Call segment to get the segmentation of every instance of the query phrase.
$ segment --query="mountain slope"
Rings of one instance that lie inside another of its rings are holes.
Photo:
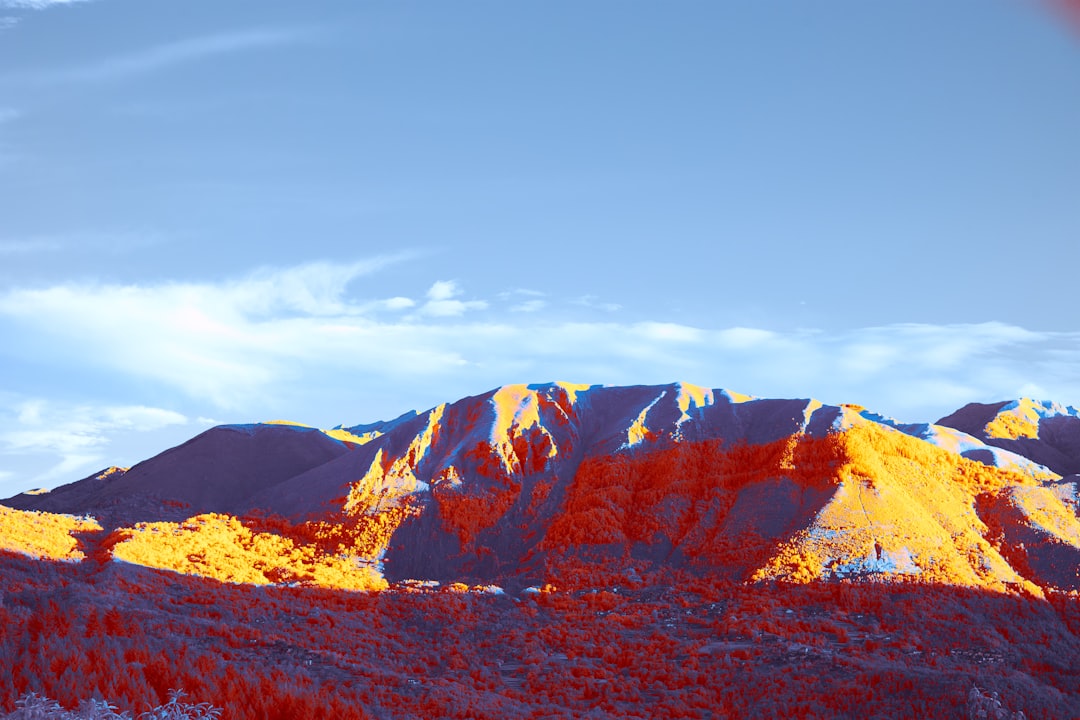
[[[40,510],[57,513],[92,514],[111,525],[158,519],[178,519],[202,512],[239,512],[252,494],[347,453],[351,443],[331,437],[316,429],[286,424],[255,424],[217,426],[178,446],[125,470],[115,468],[44,494],[16,496],[2,502],[10,507]]]
[[[989,445],[1011,451],[1049,468],[1060,475],[1080,474],[1080,409],[1055,403],[1022,398],[1013,401],[988,404],[972,403],[939,420],[938,424],[957,429],[977,438]]]
[[[690,385],[612,387],[553,384],[508,386],[387,422],[328,431],[285,425],[224,426],[113,477],[87,479],[48,494],[15,498],[19,507],[103,516],[127,526],[109,539],[114,557],[177,571],[252,582],[295,581],[342,587],[378,587],[383,582],[415,578],[445,582],[536,584],[550,579],[585,584],[607,574],[628,578],[663,567],[748,579],[805,582],[824,579],[914,580],[1041,595],[1042,589],[1080,590],[1080,541],[1076,481],[1050,471],[1069,459],[1072,415],[1052,408],[1041,444],[1002,444],[986,429],[1005,406],[962,410],[946,419],[954,425],[903,425],[856,406],[828,406],[817,401],[763,399]],[[254,576],[235,563],[243,555],[255,567]],[[210,551],[214,545],[235,548],[227,558]]]

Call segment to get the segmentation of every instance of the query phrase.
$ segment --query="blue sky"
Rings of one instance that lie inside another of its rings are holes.
[[[765,2],[316,2],[162,0],[0,1],[0,494],[75,480],[109,464],[130,465],[218,423],[286,418],[323,426],[369,422],[513,382],[661,383],[682,380],[759,395],[856,402],[907,421],[934,419],[965,403],[1028,395],[1080,405],[1080,329],[1076,307],[1080,182],[1080,34],[1046,4],[1016,0]]]

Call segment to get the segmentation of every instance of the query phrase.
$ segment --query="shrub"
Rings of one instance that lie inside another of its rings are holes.
[[[118,713],[116,707],[103,700],[83,700],[75,711],[65,710],[58,702],[32,692],[15,702],[17,707],[15,711],[3,717],[3,720],[132,720],[130,712]],[[182,690],[169,690],[169,702],[137,715],[137,720],[218,720],[222,711],[208,703],[189,703],[181,701],[185,694]]]

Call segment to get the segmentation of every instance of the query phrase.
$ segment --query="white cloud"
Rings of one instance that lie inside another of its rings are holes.
[[[46,451],[63,452],[73,449],[97,448],[108,444],[108,433],[118,430],[152,431],[172,425],[187,424],[187,418],[182,414],[165,409],[142,406],[61,406],[42,399],[32,399],[16,405],[14,423],[6,422],[0,433],[0,447],[10,452]]]
[[[109,386],[131,387],[192,405],[194,421],[175,411],[135,404],[94,406],[0,394],[0,467],[17,470],[22,459],[36,457],[36,470],[20,472],[20,489],[76,479],[107,465],[141,460],[152,436],[175,442],[209,425],[283,417],[313,424],[365,422],[473,394],[504,383],[555,380],[615,384],[665,383],[680,380],[767,397],[815,397],[828,403],[855,402],[906,421],[934,420],[971,401],[989,402],[1028,394],[1080,406],[1080,333],[1034,332],[1005,323],[895,325],[830,332],[808,330],[783,332],[747,327],[697,327],[670,321],[621,322],[553,319],[548,313],[514,314],[511,302],[496,302],[482,315],[432,313],[433,303],[487,304],[448,280],[433,284],[420,304],[399,296],[362,301],[364,276],[392,262],[391,258],[344,264],[314,263],[221,281],[124,285],[69,285],[0,291],[0,360],[19,353],[20,363],[36,364],[103,378]]]
[[[82,2],[86,2],[90,0],[0,0],[0,7],[9,8],[43,9],[57,5],[67,5]]]
[[[461,294],[461,290],[454,281],[436,281],[427,292],[428,301],[421,306],[420,313],[427,316],[436,317],[457,317],[470,310],[479,310],[487,308],[487,303],[483,301],[464,301],[453,299]]]
[[[44,466],[27,478],[26,487],[46,486],[79,478],[108,464],[106,453],[116,436],[126,433],[149,433],[169,427],[186,425],[188,421],[185,415],[166,409],[135,405],[108,406],[73,405],[37,398],[18,401],[6,412],[0,412],[0,455],[8,465],[18,464],[19,458],[32,455],[46,458]],[[9,471],[0,477],[0,481],[7,481],[15,476]]]
[[[776,337],[774,333],[769,331],[755,328],[735,327],[719,331],[717,336],[723,345],[732,349],[748,349],[765,344]]]
[[[510,309],[513,312],[534,313],[542,310],[548,305],[544,300],[536,299],[531,299],[511,306]]]
[[[53,84],[114,81],[160,71],[176,66],[243,51],[295,44],[306,40],[312,35],[311,31],[296,29],[256,28],[189,38],[129,53],[67,67],[7,74],[5,79],[32,84]]]
[[[67,285],[0,292],[0,315],[9,355],[26,347],[52,362],[67,356],[121,382],[152,382],[228,412],[255,419],[271,398],[340,397],[343,382],[355,398],[396,389],[433,404],[508,382],[552,379],[619,384],[688,381],[769,397],[818,397],[827,402],[851,401],[909,420],[933,420],[967,401],[1005,399],[1034,388],[1066,404],[1080,402],[1080,334],[1034,332],[1001,323],[946,325],[896,325],[835,332],[810,331],[782,332],[746,327],[696,327],[668,320],[631,323],[553,320],[544,313],[513,313],[512,303],[497,303],[481,316],[467,317],[466,310],[489,308],[483,299],[464,300],[464,290],[451,280],[433,283],[420,304],[399,296],[360,302],[348,289],[362,277],[392,260],[383,259],[340,265],[316,263],[219,282],[124,285]],[[116,427],[164,421],[171,417],[130,411],[98,415],[95,420]],[[345,421],[362,422],[369,411],[343,407],[337,411]],[[312,421],[309,411],[299,406],[285,413],[300,421]],[[386,311],[416,306],[416,313],[387,315]],[[38,410],[28,405],[19,410],[31,418]],[[24,435],[20,443],[46,442]]]
[[[538,313],[548,307],[548,302],[542,298],[547,296],[542,292],[523,287],[498,293],[496,297],[512,312],[519,313]]]
[[[397,296],[382,301],[382,306],[389,310],[401,310],[414,307],[416,303],[411,298]]]
[[[96,231],[80,231],[71,233],[41,234],[0,238],[0,256],[21,256],[65,252],[120,253],[156,245],[166,240],[163,236],[153,231]]]
[[[585,307],[593,308],[602,310],[606,312],[615,312],[623,308],[620,304],[609,302],[601,302],[595,295],[585,295],[571,301],[573,304]]]
[[[447,300],[460,294],[460,290],[454,281],[436,281],[427,292],[427,297],[433,301],[438,301]]]
[[[699,329],[674,323],[648,322],[636,326],[643,338],[652,341],[667,342],[690,343],[701,342],[704,333]]]

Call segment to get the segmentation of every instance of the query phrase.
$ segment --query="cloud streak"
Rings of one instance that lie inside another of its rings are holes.
[[[67,5],[84,2],[88,2],[90,0],[0,0],[0,8],[36,9],[39,10],[58,5]]]
[[[189,38],[70,67],[28,71],[5,75],[6,80],[33,85],[55,85],[73,83],[97,83],[112,82],[155,73],[174,67],[206,60],[214,57],[258,49],[297,44],[311,37],[311,31],[292,29],[255,28]]]

